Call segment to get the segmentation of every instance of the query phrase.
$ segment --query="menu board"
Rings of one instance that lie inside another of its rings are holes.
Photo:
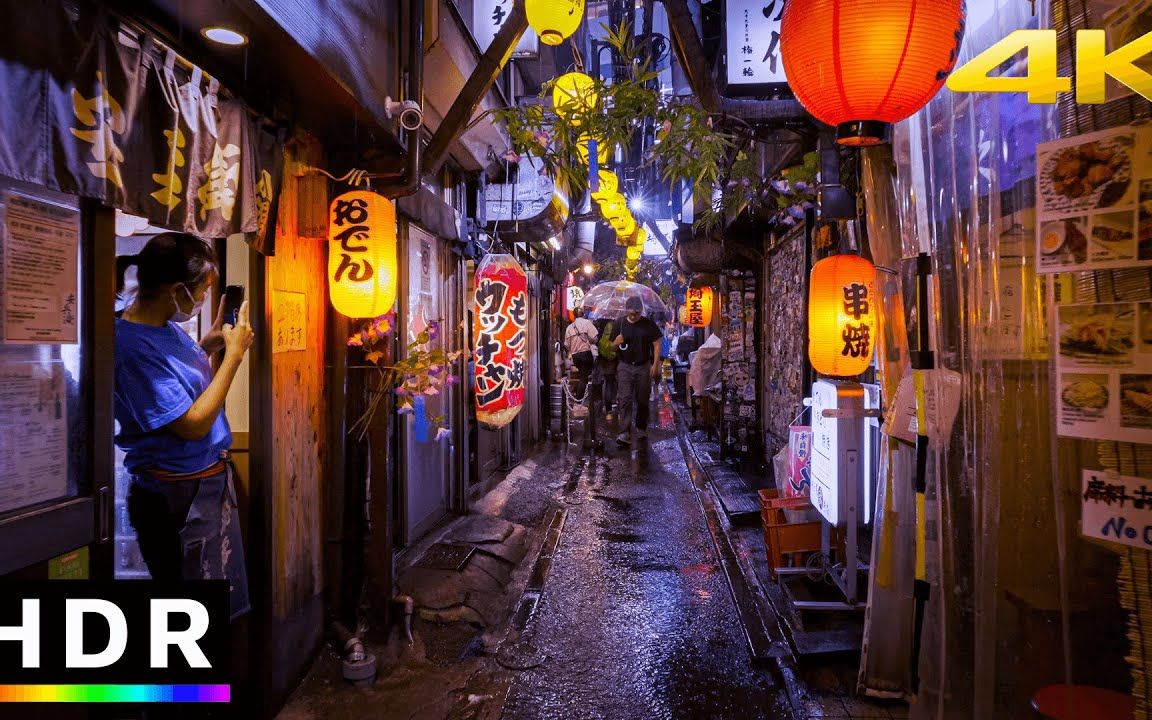
[[[77,343],[78,313],[78,278],[79,214],[76,210],[9,192],[4,199],[3,268],[3,340],[8,343]]]
[[[1152,444],[1152,302],[1116,303],[1059,305],[1056,312],[1058,435],[1068,437]]]
[[[1125,476],[1103,471],[1082,470],[1082,481],[1081,532],[1083,536],[1146,549],[1152,549],[1152,480],[1137,477]]]
[[[1047,273],[1152,266],[1152,128],[1127,126],[1037,145],[1037,214],[1036,247],[1038,273]]]

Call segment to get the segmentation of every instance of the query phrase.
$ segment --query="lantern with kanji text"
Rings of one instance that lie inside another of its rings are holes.
[[[788,0],[783,9],[780,34],[780,52],[790,87],[799,102],[816,118],[837,129],[837,143],[856,146],[879,144],[888,140],[891,125],[917,112],[935,96],[956,64],[965,27],[964,0]]]
[[[353,318],[374,318],[386,314],[394,307],[397,291],[397,250],[395,210],[391,201],[374,192],[357,190],[337,196],[330,204],[328,269],[329,295],[334,308],[343,315]]]
[[[585,8],[585,0],[524,0],[528,23],[537,33],[541,41],[548,45],[558,45],[578,29],[583,19]]]
[[[474,313],[473,331],[475,354],[474,382],[477,421],[484,428],[494,430],[505,426],[515,418],[524,404],[526,373],[527,276],[515,258],[506,254],[489,254],[481,261],[475,272]]]
[[[686,295],[685,311],[685,319],[687,324],[693,327],[707,327],[711,324],[713,309],[714,296],[713,289],[708,286],[688,288]]]
[[[871,364],[878,328],[877,303],[874,295],[875,267],[870,261],[856,255],[843,254],[829,257],[817,262],[812,269],[810,281],[808,314],[809,340],[808,355],[813,368],[824,375],[838,377],[851,377],[863,373]]]

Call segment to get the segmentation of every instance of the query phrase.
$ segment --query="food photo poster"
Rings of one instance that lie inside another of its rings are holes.
[[[1036,241],[1037,270],[1041,273],[1100,270],[1152,265],[1152,128],[1126,126],[1038,145],[1037,158],[1037,208]]]
[[[1057,307],[1058,432],[1060,436],[1152,444],[1152,302],[1114,303],[1062,305]]]

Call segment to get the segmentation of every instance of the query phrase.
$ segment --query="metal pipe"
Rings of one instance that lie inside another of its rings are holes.
[[[523,0],[517,0],[503,25],[479,60],[475,68],[429,143],[425,157],[425,169],[430,174],[438,171],[447,157],[449,148],[472,118],[479,103],[490,90],[511,56],[528,26]]]
[[[424,93],[424,30],[425,0],[405,0],[410,30],[409,37],[408,80],[407,99],[416,102],[423,113]],[[422,175],[422,127],[412,131],[406,131],[407,149],[407,161],[405,170],[399,181],[394,184],[384,185],[381,189],[382,195],[393,199],[412,195],[420,188]]]

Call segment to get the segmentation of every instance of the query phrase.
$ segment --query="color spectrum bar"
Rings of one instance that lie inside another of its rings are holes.
[[[0,702],[91,703],[230,703],[230,685],[125,685],[95,684],[91,685],[0,685]]]

